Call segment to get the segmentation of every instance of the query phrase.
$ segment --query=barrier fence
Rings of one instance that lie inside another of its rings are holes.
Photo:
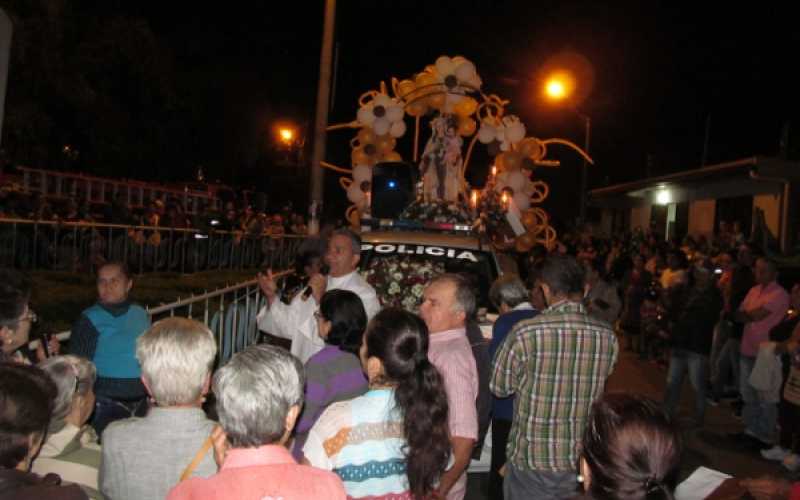
[[[257,280],[253,279],[217,290],[147,309],[148,314],[153,322],[166,317],[179,316],[191,318],[204,323],[210,328],[218,342],[219,364],[223,364],[234,354],[257,342],[259,335],[256,320],[257,313],[264,304],[265,300],[258,285]],[[282,279],[293,272],[289,270],[274,273],[275,279]]]
[[[218,358],[221,366],[234,354],[257,342],[259,338],[256,317],[261,307],[265,305],[265,300],[258,285],[257,280],[253,279],[234,285],[186,298],[181,298],[171,303],[146,308],[152,323],[167,317],[179,316],[194,319],[205,324],[213,332],[218,344],[219,353]],[[293,272],[291,269],[274,273],[275,280],[281,280]],[[62,341],[68,341],[71,331],[65,331],[54,334]],[[29,346],[34,351],[38,345],[40,340],[33,340]]]
[[[112,260],[126,262],[133,273],[160,272],[166,271],[186,273],[217,269],[246,269],[260,267],[286,269],[292,266],[299,246],[306,236],[290,235],[254,235],[241,232],[173,228],[77,222],[35,221],[20,219],[2,219],[0,223],[0,266],[28,270],[62,270],[80,272],[93,272],[101,263]]]

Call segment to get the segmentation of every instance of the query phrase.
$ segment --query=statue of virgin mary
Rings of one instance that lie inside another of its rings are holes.
[[[423,197],[425,201],[444,201],[453,202],[457,201],[460,189],[460,177],[463,160],[461,154],[463,142],[457,131],[457,116],[449,114],[445,114],[436,117],[431,122],[432,134],[425,147],[420,164],[420,171],[423,181]]]

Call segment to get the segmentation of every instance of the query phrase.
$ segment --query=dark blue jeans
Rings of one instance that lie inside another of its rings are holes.
[[[135,416],[142,417],[146,415],[148,408],[147,398],[142,398],[138,400],[126,401],[118,401],[105,396],[97,395],[93,414],[91,424],[102,442],[102,433],[109,424],[115,421]]]
[[[674,415],[679,402],[684,378],[687,372],[695,393],[695,403],[694,414],[697,425],[702,425],[704,420],[707,377],[708,356],[704,356],[691,351],[673,348],[671,352],[664,405],[666,410],[670,415]]]
[[[740,362],[739,357],[741,340],[729,337],[723,345],[717,357],[716,375],[712,378],[713,386],[713,393],[714,397],[719,398],[724,395],[726,385],[735,386],[738,392],[739,386],[739,378]]]
[[[766,444],[773,444],[777,422],[777,403],[769,402],[755,389],[750,384],[749,379],[755,365],[756,357],[740,355],[740,391],[744,404],[742,415],[745,426],[745,433],[760,440]]]

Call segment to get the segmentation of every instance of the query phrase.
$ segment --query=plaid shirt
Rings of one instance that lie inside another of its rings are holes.
[[[564,301],[552,305],[535,318],[517,323],[494,356],[490,389],[499,398],[516,394],[513,421],[507,447],[508,460],[517,468],[524,470],[571,471],[577,467],[578,448],[591,405],[600,395],[617,359],[618,345],[614,333],[605,322],[590,317],[581,303]]]

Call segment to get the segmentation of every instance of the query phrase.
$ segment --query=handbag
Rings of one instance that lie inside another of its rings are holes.
[[[191,476],[206,454],[212,446],[212,439],[210,435],[203,443],[201,447],[198,451],[189,465],[185,468],[180,477],[180,481],[183,481],[187,479]]]

